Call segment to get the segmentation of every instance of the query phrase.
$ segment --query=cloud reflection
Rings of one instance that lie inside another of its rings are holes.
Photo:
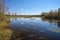
[[[49,28],[48,30],[55,32],[60,32],[60,30],[58,29]]]

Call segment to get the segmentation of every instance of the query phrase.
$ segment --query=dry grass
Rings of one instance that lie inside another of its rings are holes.
[[[4,21],[0,21],[0,40],[10,40],[11,38],[12,33],[13,33],[9,28],[9,24],[8,20],[2,20]]]

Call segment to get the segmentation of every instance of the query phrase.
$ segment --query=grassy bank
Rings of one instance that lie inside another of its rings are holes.
[[[13,33],[11,29],[10,31],[9,25],[9,21],[7,20],[0,20],[0,40],[10,40],[11,38],[12,33]]]
[[[10,40],[11,39],[12,31],[10,29],[6,29],[0,28],[0,40]]]

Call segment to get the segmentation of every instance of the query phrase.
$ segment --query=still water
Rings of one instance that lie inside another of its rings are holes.
[[[58,20],[51,20],[45,19],[38,17],[39,18],[35,17],[31,17],[33,18],[10,18],[10,23],[9,24],[10,28],[13,32],[12,37],[11,35],[11,40],[60,40],[60,21]]]

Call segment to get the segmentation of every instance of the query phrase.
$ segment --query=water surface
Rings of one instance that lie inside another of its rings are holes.
[[[39,17],[37,18],[38,17],[34,17],[30,18],[10,18],[10,24],[9,22],[10,26],[10,28],[13,32],[14,30],[12,37],[11,36],[12,40],[17,40],[15,39],[20,40],[60,40],[60,24],[59,20],[51,20],[43,19]]]

